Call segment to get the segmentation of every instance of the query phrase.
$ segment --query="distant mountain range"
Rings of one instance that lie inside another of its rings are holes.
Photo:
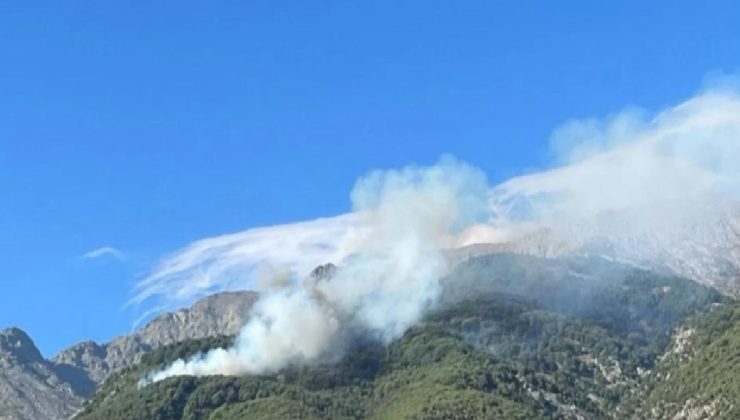
[[[110,377],[78,415],[79,420],[299,418],[304,419],[348,418],[439,419],[664,419],[739,418],[740,305],[734,300],[688,279],[647,271],[595,257],[544,258],[507,254],[474,257],[458,265],[444,280],[441,301],[420,323],[390,345],[359,335],[338,363],[288,367],[272,375],[173,377],[140,388],[139,379],[148,372],[164,367],[178,358],[228,345],[231,339],[222,337],[186,341],[160,348],[144,355],[139,363]]]
[[[29,336],[20,329],[10,328],[0,331],[0,420],[15,420],[66,419],[80,409],[83,401],[91,396],[99,385],[114,372],[137,363],[143,354],[163,346],[187,340],[213,336],[220,334],[235,334],[246,321],[251,308],[258,296],[255,292],[225,292],[206,297],[187,309],[161,314],[135,333],[118,337],[110,342],[101,344],[91,341],[82,342],[62,351],[48,360],[44,359]]]
[[[736,207],[714,208],[699,224],[693,218],[647,223],[640,229],[631,222],[620,224],[618,216],[586,224],[558,229],[536,227],[507,244],[480,244],[447,251],[451,272],[442,283],[455,285],[446,287],[440,303],[452,307],[472,299],[482,305],[493,296],[517,296],[542,306],[556,317],[564,316],[576,319],[592,315],[597,306],[610,307],[614,312],[589,320],[622,340],[635,332],[650,337],[640,326],[652,321],[651,316],[659,316],[661,334],[675,341],[692,328],[685,326],[690,313],[674,313],[667,307],[660,313],[643,312],[638,316],[611,305],[610,294],[617,296],[621,293],[617,285],[640,267],[648,285],[655,281],[668,283],[642,290],[658,302],[669,302],[677,308],[691,307],[696,297],[685,293],[706,293],[705,289],[693,289],[680,282],[682,293],[675,295],[676,285],[669,285],[671,276],[679,275],[720,291],[727,296],[737,297],[740,293],[740,213]],[[66,419],[79,411],[111,375],[139,365],[144,355],[162,352],[158,357],[165,359],[172,345],[223,335],[235,335],[246,321],[258,296],[256,292],[227,292],[206,297],[187,309],[161,314],[138,331],[101,344],[91,341],[79,343],[46,360],[23,331],[11,327],[0,332],[0,419]],[[656,372],[679,372],[687,367],[686,360],[665,356],[669,340],[655,342],[653,337],[648,340],[653,354],[641,369]],[[726,410],[726,401],[715,400],[716,409],[702,403],[700,389],[695,389],[692,402],[667,404],[667,396],[652,405],[656,413],[690,413],[697,410]],[[632,392],[648,397],[664,390],[654,375],[641,380],[634,378]],[[557,417],[567,417],[569,403],[556,398],[556,409],[523,405],[524,413],[548,413]],[[313,272],[311,278],[330,278],[336,267],[325,264]],[[574,410],[574,418],[603,418],[604,411]],[[693,351],[705,357],[702,346],[717,346],[713,341],[693,345]],[[520,381],[518,386],[531,387],[529,394],[555,398]],[[487,342],[485,346],[496,348],[520,344]],[[737,362],[739,344],[726,356]],[[618,324],[598,324],[616,316],[620,319]],[[449,324],[453,320],[436,318],[438,323]],[[736,365],[725,369],[740,375]],[[480,279],[492,279],[495,288]],[[514,340],[509,335],[496,340]],[[628,328],[623,336],[618,328]],[[739,338],[729,335],[730,342]],[[454,334],[467,334],[457,330]]]
[[[63,419],[76,411],[85,399],[81,392],[68,379],[62,369],[58,369],[54,363],[44,359],[29,336],[18,328],[8,328],[0,331],[0,419],[6,420],[27,419]]]

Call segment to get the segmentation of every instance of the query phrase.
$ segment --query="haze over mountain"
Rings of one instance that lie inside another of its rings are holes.
[[[456,247],[485,243],[501,245],[512,250],[539,255],[562,255],[579,251],[604,254],[617,259],[669,269],[701,282],[714,285],[731,294],[738,293],[739,251],[737,206],[740,189],[740,98],[728,80],[709,87],[684,102],[651,115],[631,109],[602,120],[592,119],[567,123],[554,134],[552,147],[560,164],[554,168],[513,178],[489,189],[485,215],[451,239],[447,246]],[[244,232],[205,239],[194,243],[162,262],[151,274],[138,283],[132,303],[147,303],[154,311],[184,304],[211,292],[258,287],[256,278],[261,266],[291,272],[295,278],[302,278],[315,266],[328,262],[338,263],[355,252],[372,230],[367,226],[372,216],[362,211],[349,214],[303,222],[248,230]]]

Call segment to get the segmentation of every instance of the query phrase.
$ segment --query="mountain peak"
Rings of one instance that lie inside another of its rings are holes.
[[[45,360],[29,335],[19,328],[12,327],[0,330],[0,419],[66,419],[82,405],[82,398],[74,391],[73,387],[53,365]]]
[[[10,327],[0,330],[0,337],[6,337],[15,336],[30,338],[22,329],[15,327]]]
[[[0,330],[0,355],[7,354],[21,360],[30,361],[43,361],[43,357],[31,338],[21,329],[15,327],[11,327]]]

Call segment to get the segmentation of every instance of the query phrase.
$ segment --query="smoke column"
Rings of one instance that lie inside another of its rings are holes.
[[[712,81],[692,98],[657,111],[639,110],[633,107],[606,117],[570,121],[554,131],[551,143],[553,162],[548,167],[506,180],[489,190],[489,218],[458,238],[457,246],[481,243],[506,244],[528,242],[532,232],[547,228],[553,230],[562,241],[569,242],[565,249],[574,249],[590,237],[598,236],[626,243],[658,238],[660,243],[674,246],[685,241],[677,232],[684,231],[689,240],[701,236],[686,229],[694,224],[717,226],[714,220],[726,218],[727,208],[733,213],[740,196],[740,84],[734,77]],[[202,239],[163,259],[153,271],[136,284],[130,306],[150,308],[141,318],[188,305],[207,295],[222,291],[252,289],[275,282],[264,278],[255,268],[267,263],[280,270],[286,267],[299,278],[306,276],[315,266],[328,262],[339,263],[362,248],[370,229],[367,212],[351,212],[336,216],[282,225],[253,228],[237,233]],[[368,209],[374,203],[360,196],[373,187],[357,185],[355,200],[357,209]],[[706,273],[680,270],[681,274],[702,281]],[[691,256],[683,253],[674,260],[692,262]],[[652,260],[655,254],[640,252],[639,259]],[[640,247],[626,246],[631,251],[640,251]],[[263,279],[255,285],[254,277]],[[739,252],[736,259],[740,270]]]
[[[308,363],[338,356],[349,332],[360,330],[384,340],[392,340],[416,322],[439,295],[438,279],[447,269],[439,249],[486,243],[508,251],[543,256],[557,256],[608,248],[608,256],[643,266],[664,269],[739,294],[735,273],[740,271],[740,119],[740,89],[727,82],[710,86],[685,101],[654,113],[630,109],[607,118],[570,121],[555,132],[551,141],[556,163],[549,169],[514,177],[488,190],[482,173],[466,165],[447,158],[434,167],[375,172],[359,180],[352,193],[353,212],[334,217],[263,228],[197,241],[165,261],[137,285],[134,304],[160,298],[164,304],[153,311],[169,309],[217,291],[253,288],[254,267],[267,262],[274,267],[261,269],[259,285],[265,291],[250,323],[244,327],[233,348],[217,350],[195,360],[179,361],[165,371],[152,375],[153,380],[180,374],[269,372],[291,363]],[[331,282],[300,282],[316,264],[335,262],[341,266]]]
[[[434,304],[440,292],[439,281],[447,269],[441,250],[454,245],[463,230],[488,217],[487,184],[483,173],[451,158],[443,158],[437,165],[430,167],[411,167],[399,170],[373,172],[357,182],[351,196],[354,209],[362,217],[363,233],[358,239],[354,253],[343,259],[332,279],[317,281],[295,279],[287,286],[268,289],[256,305],[251,319],[240,331],[233,347],[216,349],[188,360],[179,360],[160,372],[151,372],[141,384],[179,375],[235,375],[273,372],[290,364],[304,364],[331,360],[340,356],[348,334],[360,332],[388,342],[397,338],[418,321],[429,307]]]

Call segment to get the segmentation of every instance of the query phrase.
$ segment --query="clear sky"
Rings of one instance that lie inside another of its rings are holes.
[[[568,119],[607,115],[631,104],[653,110],[680,101],[695,92],[709,71],[736,71],[740,62],[740,11],[735,2],[450,1],[250,1],[246,2],[194,1],[8,1],[0,4],[0,327],[16,325],[30,333],[46,356],[82,339],[106,340],[128,331],[135,313],[123,309],[132,285],[163,256],[196,239],[254,227],[331,215],[349,210],[348,194],[356,177],[372,169],[434,162],[440,154],[450,153],[485,170],[492,183],[551,163],[547,145],[551,131]]]

